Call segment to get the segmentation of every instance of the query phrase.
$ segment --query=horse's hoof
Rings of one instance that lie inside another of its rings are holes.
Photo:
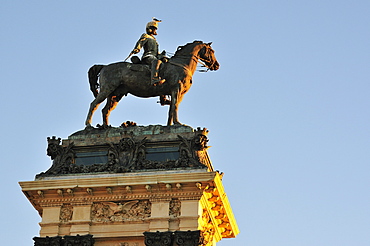
[[[89,131],[90,131],[95,128],[93,127],[89,124],[86,125],[84,130]]]
[[[103,130],[108,129],[113,127],[110,125],[102,124],[104,125],[97,124],[97,126],[96,126],[99,130]]]

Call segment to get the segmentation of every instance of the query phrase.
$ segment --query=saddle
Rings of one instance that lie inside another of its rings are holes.
[[[135,71],[142,72],[149,71],[149,72],[151,71],[151,67],[149,65],[145,64],[142,63],[141,59],[137,56],[132,56],[131,59],[132,65],[131,63],[130,70]],[[160,60],[165,63],[166,62],[168,62],[168,58],[163,56]]]
[[[129,69],[133,71],[142,72],[151,72],[151,69],[149,65],[143,64],[138,56],[134,56],[130,58],[132,59],[131,60],[132,64],[130,64]]]

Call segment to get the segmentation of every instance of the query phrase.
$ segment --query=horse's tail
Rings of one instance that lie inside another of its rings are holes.
[[[90,86],[90,90],[91,90],[95,98],[98,94],[98,86],[99,88],[98,80],[98,76],[102,68],[106,66],[104,65],[94,65],[89,69],[88,73],[88,77]]]

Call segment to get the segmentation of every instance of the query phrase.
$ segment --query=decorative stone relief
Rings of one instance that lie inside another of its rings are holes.
[[[209,141],[206,135],[205,135],[208,131],[205,129],[203,129],[201,133],[197,134],[193,139],[193,145],[195,150],[202,151],[208,148],[207,145],[208,141]]]
[[[130,172],[138,170],[168,169],[192,167],[193,168],[206,168],[208,164],[203,152],[208,148],[207,145],[208,140],[206,136],[206,129],[195,131],[196,135],[189,139],[177,134],[178,139],[174,139],[169,143],[169,147],[173,148],[178,148],[179,153],[177,159],[167,160],[147,160],[147,145],[153,146],[148,148],[155,148],[156,142],[150,142],[145,136],[140,140],[129,137],[124,137],[117,143],[107,142],[97,147],[93,145],[89,146],[85,146],[81,152],[81,146],[76,147],[72,141],[68,146],[64,146],[60,145],[61,139],[54,136],[47,138],[48,143],[47,154],[53,162],[51,168],[45,172],[38,174],[36,178],[47,176],[54,176],[62,174],[83,173],[105,172],[116,173]],[[95,153],[102,152],[105,159],[106,163],[95,163],[94,154],[88,161],[93,162],[87,164],[83,162],[79,162],[81,159],[80,153]]]
[[[180,155],[179,159],[176,163],[176,167],[200,167],[205,165],[201,163],[196,151],[199,151],[201,148],[199,144],[197,144],[198,140],[198,136],[194,137],[192,140],[188,140],[179,135],[178,136],[178,137],[181,141],[179,148]]]
[[[47,154],[53,161],[53,163],[51,167],[47,172],[36,175],[36,177],[40,176],[53,175],[72,172],[71,171],[72,165],[74,163],[75,153],[73,149],[74,145],[73,143],[69,144],[67,147],[63,147],[60,145],[61,139],[62,138],[56,138],[54,135],[52,138],[48,137],[47,140],[48,143]]]
[[[112,171],[120,172],[124,172],[132,169],[136,169],[138,161],[144,152],[144,159],[145,157],[145,146],[146,138],[142,139],[140,142],[136,143],[133,138],[122,138],[118,144],[109,143],[108,156],[108,164],[112,167],[114,167]]]
[[[210,216],[206,209],[204,209],[202,214],[202,218],[201,223],[200,225],[203,236],[203,244],[201,245],[208,246],[213,246],[213,238],[215,233],[215,229]]]
[[[181,201],[177,199],[172,199],[169,204],[169,216],[172,217],[177,217],[181,215]]]
[[[93,204],[91,214],[91,218],[92,222],[107,222],[128,221],[135,221],[142,220],[146,218],[150,217],[151,211],[151,203],[146,200],[141,201],[137,200],[132,201],[114,202],[102,202]]]
[[[72,219],[73,211],[73,206],[68,204],[66,204],[62,206],[60,212],[60,222],[67,222],[71,220]]]

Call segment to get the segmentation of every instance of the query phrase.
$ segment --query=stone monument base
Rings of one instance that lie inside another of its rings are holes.
[[[192,130],[188,127],[165,127],[159,126],[139,127],[135,126],[121,129],[95,130],[88,132],[80,132],[73,134],[60,145],[60,140],[55,137],[48,138],[48,153],[53,161],[52,167],[47,171],[36,176],[34,181],[20,182],[22,190],[41,217],[39,237],[34,237],[35,245],[58,245],[133,246],[156,245],[214,245],[223,238],[234,238],[239,231],[228,200],[222,184],[222,175],[213,168],[207,153],[207,131],[203,129]]]

